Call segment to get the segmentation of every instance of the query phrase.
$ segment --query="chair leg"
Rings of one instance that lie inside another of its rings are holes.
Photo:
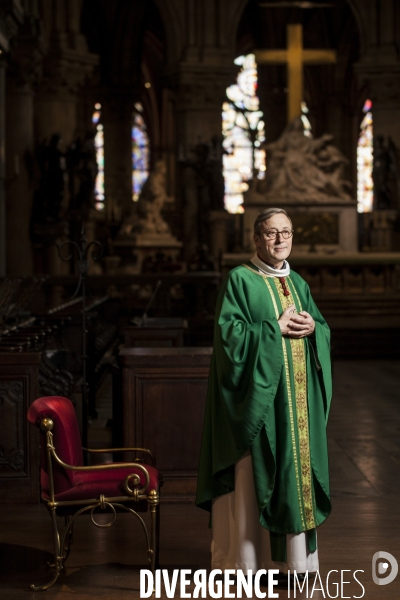
[[[151,520],[151,528],[150,541],[151,555],[150,559],[151,567],[151,571],[155,577],[156,560],[157,556],[157,533],[156,535],[157,527],[157,506],[150,506]]]
[[[67,536],[66,534],[65,541],[63,551],[63,561],[62,559],[63,565],[64,565],[69,556],[71,548],[71,544],[73,543],[73,532],[74,524],[73,522],[71,526],[69,523],[69,516],[65,516],[65,531],[67,531]]]
[[[150,506],[151,522],[150,546],[151,550],[151,570],[153,574],[153,580],[155,583],[155,575],[156,565],[158,561],[158,548],[159,526],[158,522],[159,520],[159,506],[160,498],[158,493],[154,489],[149,493],[148,502]],[[153,591],[154,594],[154,588]]]
[[[156,542],[155,563],[155,568],[158,569],[160,568],[159,558],[160,544],[160,505],[159,503],[156,507]]]
[[[29,588],[33,591],[43,591],[48,589],[56,582],[63,567],[62,562],[63,560],[61,554],[60,542],[60,538],[57,525],[56,515],[56,511],[55,507],[48,507],[52,521],[53,529],[54,555],[54,575],[52,579],[46,584],[40,586],[36,586],[32,583]]]

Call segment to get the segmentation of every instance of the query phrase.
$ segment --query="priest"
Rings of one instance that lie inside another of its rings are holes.
[[[196,505],[212,512],[212,569],[255,570],[277,568],[284,574],[294,570],[298,573],[318,571],[317,527],[327,518],[331,509],[329,483],[326,427],[331,400],[330,331],[313,300],[307,283],[291,269],[287,260],[292,249],[293,232],[291,220],[284,209],[269,208],[259,213],[254,226],[255,254],[249,261],[231,271],[222,285],[217,303],[213,354],[210,373],[199,472]]]

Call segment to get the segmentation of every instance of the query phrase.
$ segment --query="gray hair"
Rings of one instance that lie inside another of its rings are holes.
[[[271,207],[261,211],[258,215],[255,221],[254,226],[254,234],[260,235],[260,225],[264,222],[270,219],[273,215],[278,214],[283,214],[291,221],[290,217],[285,210],[280,208],[275,207]]]

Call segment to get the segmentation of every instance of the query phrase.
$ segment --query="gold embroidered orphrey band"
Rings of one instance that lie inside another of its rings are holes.
[[[313,505],[313,496],[309,439],[307,395],[306,358],[304,339],[290,338],[290,343],[292,355],[294,388],[294,394],[296,405],[297,425],[300,461],[297,454],[293,406],[292,387],[290,382],[289,365],[285,340],[282,336],[282,342],[288,397],[289,412],[291,428],[291,434],[299,505],[302,524],[304,530],[315,529],[315,523]],[[283,289],[277,277],[273,277],[283,311],[293,304],[293,293],[294,290],[301,312],[302,308],[297,292],[289,276],[287,279],[290,284],[290,289],[292,297],[284,295]],[[275,297],[268,276],[262,275],[270,293],[277,320],[280,315]]]

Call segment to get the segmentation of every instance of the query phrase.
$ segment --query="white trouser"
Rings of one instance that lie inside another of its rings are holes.
[[[250,569],[254,572],[260,569],[277,568],[283,573],[294,570],[298,573],[313,572],[319,570],[318,549],[314,552],[310,553],[308,549],[306,532],[295,534],[287,534],[286,538],[287,550],[287,562],[272,562],[271,555],[269,533],[259,522],[259,515],[254,485],[253,472],[250,452],[248,452],[237,462],[235,470],[235,491],[212,500],[212,569],[240,569],[245,572]]]

